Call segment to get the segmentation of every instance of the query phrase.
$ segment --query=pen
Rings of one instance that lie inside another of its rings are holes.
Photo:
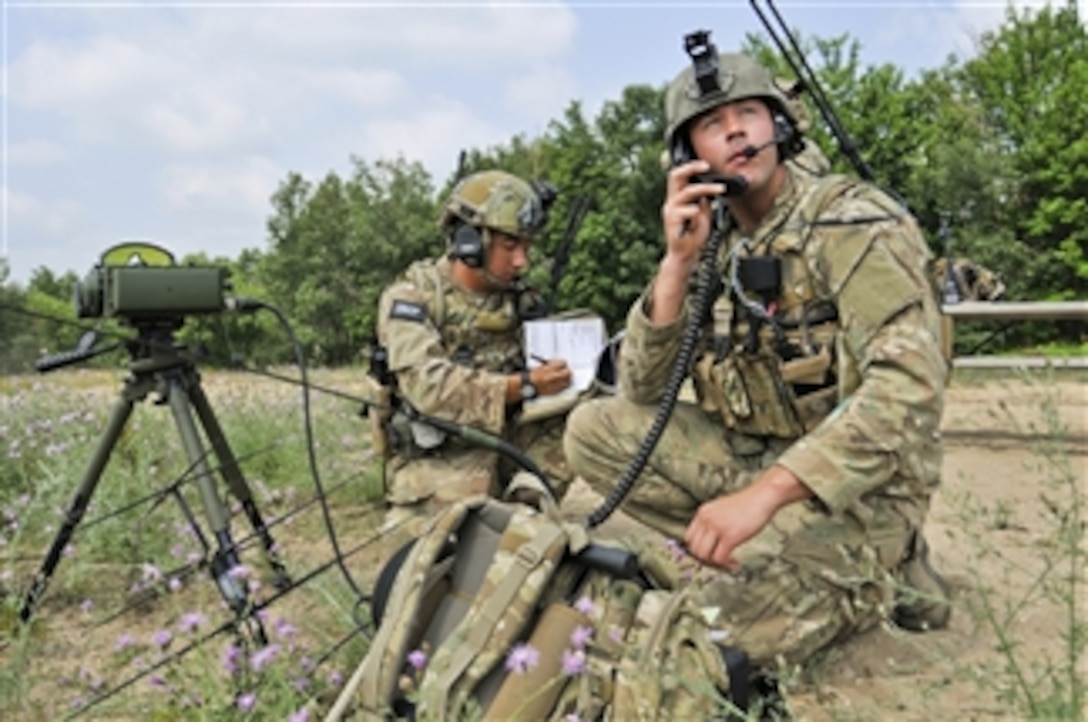
[[[530,358],[535,361],[541,364],[547,364],[549,360],[545,358],[536,354],[530,354]]]

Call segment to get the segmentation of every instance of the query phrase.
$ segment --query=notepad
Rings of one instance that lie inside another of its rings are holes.
[[[533,357],[565,360],[572,371],[572,385],[558,396],[576,396],[590,387],[595,377],[600,354],[608,342],[604,320],[597,316],[578,315],[574,316],[556,316],[524,322],[523,326],[525,353],[530,369],[542,364]]]

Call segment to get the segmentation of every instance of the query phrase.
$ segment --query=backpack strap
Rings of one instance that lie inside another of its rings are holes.
[[[438,720],[443,721],[447,719],[449,695],[454,685],[486,646],[501,619],[523,587],[530,574],[549,561],[557,544],[565,539],[565,530],[557,525],[547,523],[540,525],[532,539],[518,547],[514,555],[514,564],[495,588],[486,597],[477,614],[467,613],[465,619],[473,622],[462,643],[458,644],[445,665],[442,673],[421,691],[421,706],[438,714]],[[520,631],[515,624],[507,624],[505,632],[511,637]],[[471,690],[462,690],[462,696],[467,694]],[[503,536],[510,536],[509,529]]]
[[[361,700],[376,703],[391,701],[401,669],[401,661],[407,652],[411,630],[403,625],[381,624],[371,643],[371,649],[382,651],[378,654],[367,654],[349,684],[341,695],[346,706],[355,687],[361,687]],[[455,511],[436,518],[434,525],[413,547],[403,565],[408,569],[433,568],[434,563],[445,547],[449,534],[461,524],[472,507],[480,504],[479,500],[469,499],[454,506]],[[411,610],[414,615],[427,591],[436,582],[436,574],[430,573],[421,576],[404,574],[397,577],[407,582],[393,585],[386,608],[397,610]],[[330,711],[329,719],[335,719]]]

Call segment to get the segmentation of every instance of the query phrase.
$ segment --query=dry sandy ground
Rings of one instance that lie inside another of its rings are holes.
[[[987,599],[1002,613],[1019,600],[1027,600],[1002,627],[1017,646],[1011,656],[1025,667],[1028,678],[1040,674],[1048,660],[1061,668],[1072,611],[1083,627],[1088,621],[1084,598],[1061,604],[1047,585],[1070,578],[1068,547],[1058,543],[1058,515],[1069,512],[1074,488],[1080,492],[1082,506],[1088,496],[1088,386],[1081,376],[1066,375],[1050,382],[956,377],[950,390],[944,421],[946,444],[943,489],[936,500],[927,534],[936,564],[955,587],[954,615],[949,629],[917,636],[886,627],[873,630],[823,658],[788,690],[789,707],[795,719],[817,722],[840,720],[1016,720],[1025,715],[1000,695],[1011,681],[994,627],[981,613]],[[57,639],[45,665],[58,672],[60,658],[89,656],[86,643]],[[601,501],[579,482],[564,502],[565,512],[584,515]],[[370,527],[359,508],[336,510],[348,529]],[[616,513],[602,529],[621,532],[636,528],[631,520]],[[1047,459],[1066,464],[1066,486],[1054,487],[1056,474]],[[1083,524],[1088,511],[1082,507],[1079,520],[1070,520],[1068,525]],[[1046,574],[1047,564],[1060,560],[1065,563]],[[1088,678],[1082,651],[1081,686]],[[1084,594],[1084,566],[1079,569],[1080,593]],[[1047,450],[1038,444],[1051,436]],[[152,629],[149,620],[136,623]]]
[[[1080,519],[1068,522],[1084,529],[1088,491],[1088,385],[1079,379],[1051,381],[956,379],[950,388],[942,427],[946,442],[942,491],[936,498],[927,532],[934,563],[955,587],[953,619],[948,629],[918,635],[888,627],[875,629],[822,658],[789,695],[791,712],[797,720],[1014,720],[1025,716],[1000,695],[1012,680],[995,630],[982,611],[986,599],[1002,617],[1021,600],[1027,600],[1003,628],[1017,646],[1012,654],[1030,679],[1042,673],[1048,661],[1068,671],[1066,638],[1070,630],[1069,613],[1074,610],[1082,628],[1088,621],[1082,547],[1079,559],[1079,598],[1072,597],[1067,581],[1070,574],[1069,546],[1058,543],[1058,514],[1069,513],[1075,485],[1081,498]],[[580,482],[564,505],[567,510],[594,508],[600,500]],[[604,526],[620,533],[631,528],[632,520],[618,515]],[[1049,458],[1071,475],[1063,486],[1053,486],[1058,475]],[[1082,688],[1088,678],[1082,646],[1079,677]],[[1039,580],[1058,585],[1049,594]],[[1046,574],[1048,563],[1065,562]],[[1047,686],[1036,687],[1042,697]]]

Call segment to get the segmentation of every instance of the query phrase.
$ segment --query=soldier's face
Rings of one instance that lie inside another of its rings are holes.
[[[495,231],[491,231],[491,243],[487,259],[487,269],[490,276],[502,284],[510,285],[529,268],[529,249],[531,242],[528,238],[519,238]]]
[[[760,99],[746,99],[723,104],[694,119],[690,132],[691,144],[697,156],[711,164],[712,170],[728,175],[740,175],[746,178],[751,189],[763,187],[773,174],[778,164],[778,152],[774,143],[774,128],[770,108]],[[750,157],[744,153],[750,147],[760,151]]]

